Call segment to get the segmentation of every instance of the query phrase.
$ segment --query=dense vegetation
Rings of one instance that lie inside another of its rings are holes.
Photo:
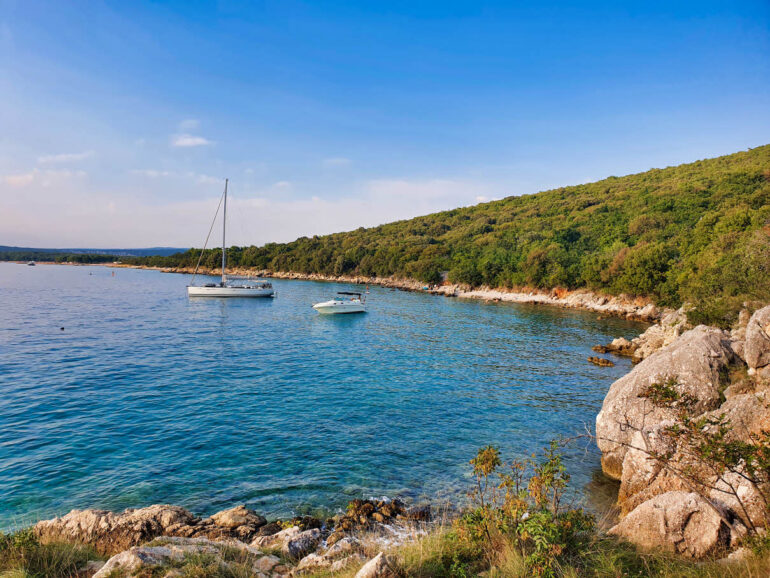
[[[114,255],[83,253],[74,253],[54,252],[42,250],[28,249],[14,250],[0,250],[0,261],[34,261],[64,263],[79,263],[84,264],[113,262],[121,258]]]
[[[230,265],[259,269],[335,275],[392,276],[411,278],[427,283],[438,283],[446,271],[450,281],[473,286],[555,288],[587,288],[608,293],[650,297],[662,306],[678,306],[686,301],[695,304],[694,320],[729,325],[743,301],[770,300],[770,144],[755,149],[718,158],[621,177],[610,177],[598,182],[525,195],[350,232],[299,239],[291,243],[229,248],[228,255]],[[136,263],[160,266],[195,266],[199,252],[192,250],[172,256],[134,259]],[[203,265],[215,268],[220,258],[214,248],[204,255]]]

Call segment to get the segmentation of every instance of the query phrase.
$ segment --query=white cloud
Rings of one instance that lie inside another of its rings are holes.
[[[53,164],[73,162],[78,162],[90,158],[94,156],[94,151],[87,151],[79,153],[67,153],[48,155],[40,156],[37,160],[39,164]]]
[[[224,178],[215,177],[203,174],[194,176],[198,184],[202,184],[209,185],[224,183]]]
[[[200,127],[200,121],[196,119],[184,119],[179,124],[179,130],[182,132],[187,132],[195,130]]]
[[[201,136],[197,136],[189,134],[181,134],[173,137],[172,142],[172,146],[177,147],[184,147],[182,148],[205,146],[213,144],[213,142]]]
[[[22,187],[26,186],[30,184],[34,181],[35,175],[35,171],[21,174],[8,175],[3,177],[3,181],[8,185],[12,187]]]
[[[334,157],[332,158],[328,158],[323,160],[323,166],[331,168],[348,166],[352,163],[351,159],[343,157]]]
[[[87,182],[73,178],[85,174],[79,171],[44,171],[38,169],[30,173],[10,175],[0,179],[0,229],[12,244],[35,246],[141,246],[166,245],[184,247],[202,244],[219,200],[220,189],[211,176],[193,172],[178,172],[150,169],[131,171],[151,179],[141,187],[154,196],[136,195],[132,189],[107,192],[89,187]],[[351,186],[344,196],[331,198],[317,190],[304,190],[302,184],[281,181],[249,193],[236,186],[230,199],[231,226],[228,230],[228,243],[243,245],[290,241],[302,236],[312,236],[372,226],[477,202],[476,196],[492,196],[497,192],[485,184],[451,179],[378,179]],[[185,192],[184,201],[166,201],[169,191]],[[25,186],[24,194],[3,194],[3,187]],[[191,186],[207,195],[202,199],[191,194]],[[285,192],[294,191],[290,199]]]
[[[58,185],[63,181],[78,178],[83,178],[87,176],[86,171],[58,170],[41,170],[36,168],[31,171],[26,173],[7,175],[3,177],[3,182],[7,185],[14,188],[27,187],[36,184],[46,188]]]
[[[173,175],[173,173],[168,171],[164,171],[151,169],[136,169],[129,171],[134,174],[150,178],[168,177]]]

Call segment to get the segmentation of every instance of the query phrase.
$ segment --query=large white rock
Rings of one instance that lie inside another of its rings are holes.
[[[315,550],[321,541],[322,537],[319,529],[313,528],[299,533],[289,539],[283,544],[281,552],[284,556],[295,559],[300,559],[306,556]]]
[[[370,560],[356,573],[355,578],[388,578],[396,575],[391,569],[390,560],[381,551],[379,554]]]
[[[770,369],[770,305],[756,311],[751,317],[746,328],[744,351],[744,358],[752,373],[758,372],[765,377],[770,377]]]
[[[290,540],[298,536],[301,532],[300,528],[296,526],[292,526],[277,533],[272,535],[256,537],[251,543],[252,546],[263,548],[269,548],[282,549],[285,544]]]
[[[659,495],[645,502],[636,508],[618,524],[611,529],[609,533],[623,538],[645,549],[658,549],[672,552],[694,558],[698,558],[727,549],[730,543],[730,529],[702,497],[695,493],[676,491]]]
[[[152,546],[139,546],[133,547],[110,558],[100,570],[94,574],[94,578],[106,578],[113,575],[131,575],[144,570],[150,571],[155,568],[174,562],[179,562],[187,557],[201,554],[222,555],[226,548],[235,548],[243,552],[245,556],[253,555],[255,559],[260,555],[259,551],[245,544],[234,541],[217,542],[204,538],[186,538],[172,537],[159,539],[160,544]],[[222,564],[227,565],[226,561],[222,557]]]
[[[641,396],[651,385],[675,378],[677,392],[691,396],[696,400],[693,410],[696,414],[716,408],[720,402],[720,373],[734,358],[728,335],[721,330],[704,326],[698,326],[682,335],[675,341],[638,364],[630,373],[613,383],[605,398],[602,408],[596,419],[597,442],[602,454],[602,467],[606,474],[615,479],[621,479],[623,462],[635,430],[649,426],[674,417],[672,409],[656,407],[648,398]]]

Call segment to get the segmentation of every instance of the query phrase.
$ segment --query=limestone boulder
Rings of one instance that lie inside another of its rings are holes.
[[[322,538],[321,532],[318,528],[314,528],[298,533],[284,542],[281,551],[284,556],[295,559],[300,559],[306,556],[315,550],[321,542]]]
[[[378,555],[371,559],[355,574],[355,578],[387,578],[394,577],[395,574],[391,567],[391,561],[381,551]]]
[[[636,508],[608,532],[625,539],[644,549],[658,549],[694,558],[698,558],[728,550],[730,543],[730,528],[702,497],[695,493],[676,491],[659,495],[645,502]]]
[[[679,310],[665,314],[660,320],[660,322],[650,327],[642,334],[632,340],[628,350],[632,353],[633,361],[638,362],[648,357],[658,350],[671,344],[683,333],[692,327],[687,320],[684,308]]]
[[[747,325],[745,334],[744,357],[750,371],[755,372],[762,370],[770,365],[770,305],[756,311],[751,317]]]
[[[325,569],[330,567],[332,564],[332,560],[324,556],[314,553],[310,553],[299,561],[295,569],[299,573]]]
[[[168,505],[153,505],[145,508],[131,509],[116,513],[104,510],[74,510],[64,516],[39,522],[34,526],[34,532],[43,543],[60,541],[90,544],[102,553],[112,554],[140,545],[158,536],[173,536],[187,538],[206,538],[214,540],[236,539],[249,542],[264,522],[264,518],[242,506],[221,512],[204,520],[194,516],[184,508]]]
[[[769,487],[758,488],[749,482],[742,476],[737,473],[730,472],[722,475],[719,479],[714,481],[713,487],[708,497],[740,521],[742,526],[749,527],[753,526],[760,527],[767,527],[770,518],[763,494],[768,495]]]
[[[187,538],[171,537],[158,539],[156,543],[144,546],[135,546],[113,556],[94,574],[94,578],[105,578],[117,575],[152,575],[158,568],[183,561],[186,557],[197,556],[203,554],[219,557],[222,565],[227,566],[227,551],[234,549],[241,551],[245,560],[251,559],[256,561],[262,552],[237,541],[218,542],[203,538]]]
[[[300,528],[296,526],[292,526],[274,534],[265,536],[257,536],[251,543],[251,545],[259,548],[276,549],[282,549],[287,542],[297,537],[301,532]]]
[[[93,509],[83,510],[73,510],[64,516],[38,522],[34,527],[34,531],[39,540],[44,543],[55,542],[76,542],[90,545],[104,553],[113,553],[125,550],[164,534],[167,528],[189,526],[195,525],[198,519],[185,509],[177,506],[165,505],[154,505],[140,509],[128,509],[121,513]]]
[[[242,504],[233,508],[219,512],[211,516],[212,522],[219,526],[229,528],[237,528],[243,526],[251,526],[255,530],[263,526],[267,523],[265,518],[259,515],[255,512],[247,508]]]
[[[640,430],[633,433],[630,444],[624,457],[622,469],[621,483],[618,494],[618,503],[622,514],[627,514],[643,502],[659,494],[671,491],[688,489],[682,480],[665,467],[667,462],[651,457],[651,453],[662,455],[676,452],[676,445],[671,436],[666,435],[665,430],[675,422],[667,420],[657,424]]]
[[[672,409],[654,406],[644,394],[651,385],[675,379],[677,393],[689,395],[695,400],[693,410],[696,415],[715,408],[720,404],[722,386],[720,372],[734,360],[734,354],[730,346],[729,335],[719,329],[699,326],[681,335],[672,343],[656,352],[641,362],[628,374],[613,383],[604,400],[602,408],[596,419],[597,442],[602,454],[602,466],[605,473],[612,478],[621,480],[623,461],[635,430],[675,417]]]

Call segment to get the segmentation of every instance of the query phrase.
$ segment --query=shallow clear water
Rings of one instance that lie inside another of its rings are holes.
[[[460,498],[469,487],[468,461],[479,447],[494,442],[508,458],[541,449],[553,436],[581,433],[584,423],[592,424],[610,383],[628,370],[628,362],[618,359],[614,368],[599,368],[586,362],[592,345],[641,332],[643,325],[618,319],[597,319],[597,314],[556,308],[475,302],[370,287],[368,314],[321,317],[309,307],[350,285],[276,280],[277,299],[188,299],[184,288],[190,277],[137,270],[0,263],[0,528],[8,528],[82,507],[117,509],[161,502],[183,505],[202,515],[243,502],[268,516],[338,508],[354,497],[401,496],[411,501]],[[569,451],[568,464],[576,488],[585,488],[598,471],[599,453],[589,444]]]

